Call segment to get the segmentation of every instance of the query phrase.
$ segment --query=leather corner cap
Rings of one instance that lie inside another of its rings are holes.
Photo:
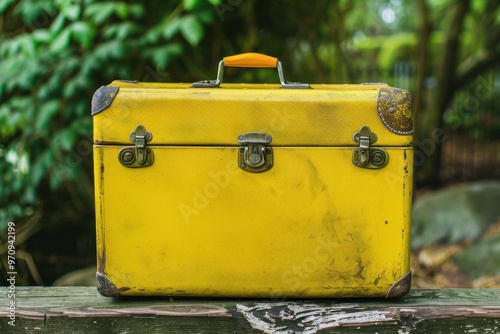
[[[380,119],[387,129],[394,133],[401,135],[408,135],[412,134],[414,129],[413,122],[413,114],[412,110],[413,106],[413,99],[410,93],[405,90],[397,88],[381,88],[379,91],[377,101],[377,111]]]
[[[385,298],[388,299],[399,298],[405,295],[410,291],[411,283],[411,271],[409,271],[396,282],[391,286],[387,293]]]
[[[93,96],[92,101],[91,116],[95,115],[99,113],[111,105],[111,104],[118,93],[120,87],[108,86],[102,86],[95,92]]]

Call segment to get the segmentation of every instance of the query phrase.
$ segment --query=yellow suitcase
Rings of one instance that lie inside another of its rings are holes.
[[[280,63],[277,58],[251,53],[227,57],[219,63],[218,80],[206,80],[191,84],[175,84],[116,81],[97,90],[92,100],[97,241],[97,284],[99,292],[106,296],[208,296],[277,298],[294,297],[354,297],[367,296],[393,298],[406,294],[410,287],[409,253],[412,186],[412,101],[409,92],[382,84],[334,85],[292,83],[285,81]],[[224,66],[277,68],[281,84],[221,84]]]

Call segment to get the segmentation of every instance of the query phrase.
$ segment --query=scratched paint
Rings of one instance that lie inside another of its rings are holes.
[[[316,304],[278,303],[256,303],[255,306],[248,306],[237,303],[237,310],[243,314],[252,327],[265,333],[272,333],[281,334],[296,333],[313,334],[320,330],[338,327],[351,324],[355,324],[360,326],[395,320],[388,317],[390,311],[370,310],[360,309],[358,304],[344,304],[337,306],[326,307]]]
[[[241,89],[229,86],[206,95],[186,85],[161,85],[116,82],[110,85],[120,90],[110,105],[93,116],[96,195],[96,221],[99,269],[113,285],[103,279],[105,290],[125,296],[140,295],[180,295],[281,298],[288,297],[351,297],[360,296],[385,297],[399,279],[408,272],[411,181],[405,168],[410,167],[411,152],[410,105],[391,111],[392,103],[399,100],[393,93],[379,111],[390,126],[393,116],[397,133],[389,131],[377,112],[378,86],[319,86],[315,89],[292,92],[280,89]],[[263,132],[272,136],[274,162],[270,170],[260,173],[248,173],[238,167],[238,135],[251,131]],[[365,124],[377,135],[375,146],[384,147],[390,157],[386,166],[376,170],[358,168],[351,162],[355,144],[351,137]],[[130,135],[140,123],[154,136],[146,146],[155,152],[155,162],[147,168],[128,168],[119,162],[119,153],[123,146],[131,146]],[[168,101],[168,113],[158,113]],[[236,166],[234,173],[227,168],[228,164]],[[384,220],[390,223],[380,227]]]

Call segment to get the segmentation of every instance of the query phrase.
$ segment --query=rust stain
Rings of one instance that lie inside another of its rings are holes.
[[[102,257],[97,251],[97,269],[99,273],[104,273],[106,261],[105,250]]]
[[[102,244],[102,256],[97,249],[98,269],[99,273],[104,273],[106,262],[106,248],[105,239],[104,216],[104,210],[103,206],[104,206],[103,200],[104,190],[104,175],[103,150],[99,149],[100,168],[99,189],[99,218],[100,226],[96,227],[101,229],[100,234],[100,241]]]

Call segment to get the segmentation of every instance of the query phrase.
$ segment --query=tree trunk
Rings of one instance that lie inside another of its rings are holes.
[[[429,9],[425,0],[418,0],[418,7],[420,18],[420,36],[417,53],[417,64],[416,83],[414,97],[414,119],[417,119],[420,111],[425,109],[425,94],[426,90],[425,85],[425,81],[427,77],[429,37],[433,28],[429,16]]]
[[[418,117],[416,121],[415,160],[416,174],[415,176],[417,184],[425,186],[429,185],[434,186],[439,186],[441,180],[439,176],[441,161],[442,144],[445,139],[444,135],[444,122],[443,117],[446,110],[452,100],[456,87],[457,67],[460,50],[460,37],[465,17],[470,6],[470,0],[460,0],[451,5],[449,13],[447,26],[444,32],[444,41],[439,52],[435,71],[436,75],[436,85],[427,102],[426,107],[418,110]]]

